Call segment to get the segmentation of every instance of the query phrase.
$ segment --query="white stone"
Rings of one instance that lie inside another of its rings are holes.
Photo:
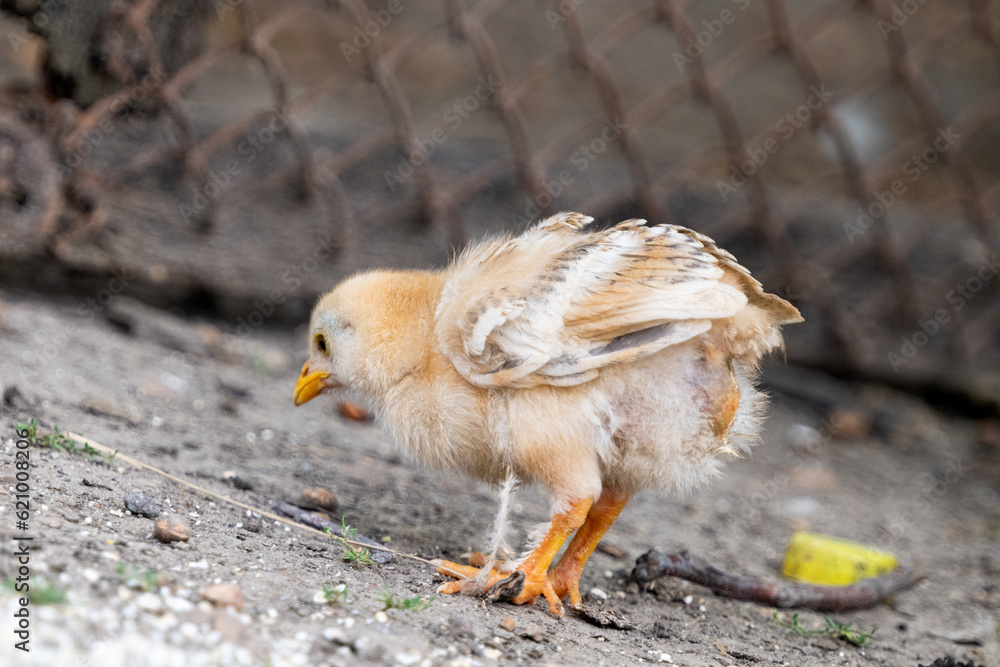
[[[175,613],[185,613],[194,609],[194,604],[190,601],[184,598],[171,595],[164,598],[164,602],[168,609]]]
[[[600,588],[594,587],[589,591],[591,596],[601,600],[608,600],[608,594]]]
[[[135,603],[138,608],[144,611],[151,612],[160,612],[163,608],[163,602],[159,596],[153,593],[144,593],[136,597]]]
[[[411,649],[403,653],[397,653],[394,657],[397,664],[405,666],[414,665],[418,663],[422,660],[421,654],[412,649]]]

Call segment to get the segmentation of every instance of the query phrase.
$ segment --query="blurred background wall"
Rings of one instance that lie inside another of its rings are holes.
[[[799,306],[807,321],[787,333],[790,361],[959,398],[972,410],[1000,411],[1000,2],[987,0],[742,0],[599,2],[592,0],[482,2],[193,0],[0,0],[0,286],[65,293],[118,279],[122,291],[180,313],[221,315],[236,336],[271,323],[303,323],[315,298],[346,274],[371,266],[440,267],[463,245],[486,234],[522,229],[539,216],[574,208],[609,224],[633,216],[696,228],[734,252],[766,286]]]

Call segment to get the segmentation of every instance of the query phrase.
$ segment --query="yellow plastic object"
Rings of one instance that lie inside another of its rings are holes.
[[[865,578],[876,577],[894,570],[899,564],[894,554],[848,540],[814,533],[799,532],[794,534],[787,550],[782,572],[787,577],[819,585],[846,586]]]

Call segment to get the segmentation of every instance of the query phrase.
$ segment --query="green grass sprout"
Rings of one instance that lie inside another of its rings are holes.
[[[417,612],[426,610],[432,607],[434,599],[433,597],[424,598],[419,595],[407,598],[399,597],[389,591],[388,585],[384,585],[378,599],[384,605],[384,609],[398,609]]]
[[[874,627],[868,632],[853,628],[850,623],[846,624],[835,621],[830,616],[823,616],[828,627],[815,630],[807,630],[800,625],[798,620],[799,614],[793,614],[791,622],[783,622],[779,616],[779,611],[774,611],[774,620],[784,628],[790,629],[800,636],[819,635],[828,635],[856,646],[867,646],[878,627]]]

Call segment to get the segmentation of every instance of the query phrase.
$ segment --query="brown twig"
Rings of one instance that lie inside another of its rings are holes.
[[[631,578],[638,583],[647,583],[666,575],[678,577],[708,587],[719,596],[757,602],[780,608],[802,608],[822,612],[841,612],[873,607],[890,595],[912,588],[925,578],[905,568],[876,578],[865,579],[848,586],[822,586],[777,580],[766,580],[751,576],[730,574],[711,565],[702,559],[690,555],[686,550],[676,554],[666,554],[652,549],[637,559]]]
[[[356,542],[372,547],[381,548],[380,544],[372,539],[355,533],[351,530],[352,535],[345,535],[341,525],[322,518],[309,511],[281,500],[274,500],[271,504],[272,508],[278,513],[306,525],[321,531],[328,532],[338,538],[349,538]],[[378,564],[385,564],[396,561],[395,554],[375,549],[370,557]]]

